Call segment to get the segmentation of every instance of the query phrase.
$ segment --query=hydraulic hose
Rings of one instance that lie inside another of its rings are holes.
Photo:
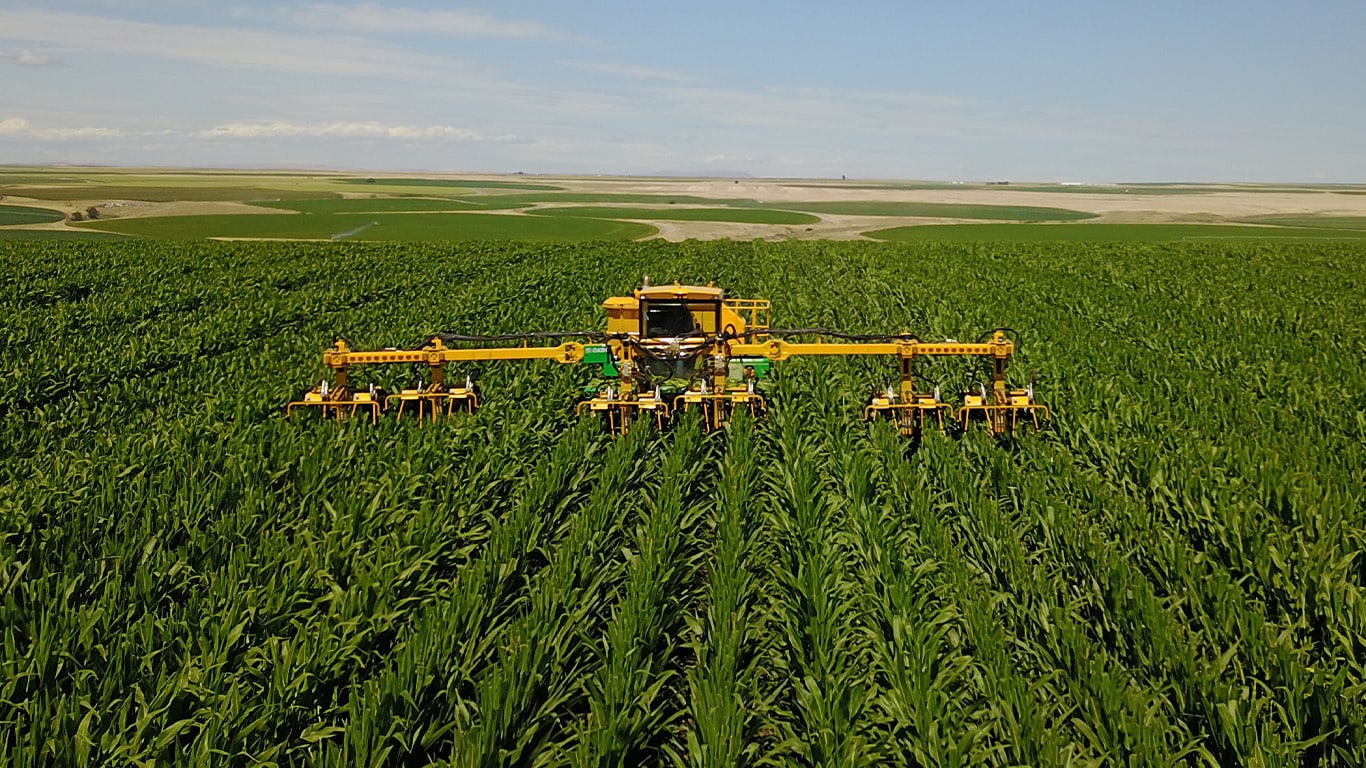
[[[850,341],[871,342],[918,341],[919,337],[914,334],[855,334],[827,328],[812,328],[774,329],[768,328],[750,329],[740,333],[724,336],[731,338],[746,338],[758,335],[780,336],[815,335],[832,337]]]
[[[1022,346],[1022,334],[1012,328],[1002,327],[983,333],[978,339],[978,343],[983,343],[989,339],[997,330],[1004,332],[1008,337],[1012,339],[1017,347]]]

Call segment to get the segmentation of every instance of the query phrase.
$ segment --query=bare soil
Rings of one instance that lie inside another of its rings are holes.
[[[1096,214],[1095,223],[1223,223],[1251,216],[1272,214],[1366,216],[1366,194],[1344,194],[1318,190],[1255,192],[1212,185],[1209,192],[1162,193],[1149,191],[1126,194],[1117,190],[1102,193],[1026,191],[1007,187],[920,190],[842,186],[836,181],[827,186],[772,180],[637,180],[561,179],[534,177],[537,181],[559,184],[574,192],[692,195],[702,197],[755,200],[780,210],[786,204],[839,201],[948,203],[982,205],[1056,207]],[[647,221],[659,229],[657,237],[672,241],[691,239],[863,239],[861,232],[898,226],[955,223],[982,223],[977,220],[819,214],[821,222],[805,225],[777,225],[695,221]]]

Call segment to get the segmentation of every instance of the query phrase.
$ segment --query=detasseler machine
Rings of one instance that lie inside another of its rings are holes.
[[[595,366],[600,373],[576,407],[581,414],[599,416],[613,433],[624,433],[642,417],[663,428],[680,412],[699,411],[706,429],[722,429],[741,409],[761,418],[768,410],[767,382],[780,362],[799,356],[879,356],[896,362],[896,382],[872,397],[863,411],[866,419],[890,418],[904,435],[917,436],[928,421],[939,425],[984,423],[995,436],[1013,434],[1021,423],[1039,424],[1050,417],[1049,409],[1036,401],[1033,386],[1011,389],[1006,383],[1006,368],[1017,347],[1011,331],[999,328],[970,343],[949,340],[926,342],[909,333],[881,335],[853,334],[822,328],[771,328],[769,300],[730,298],[721,287],[677,284],[651,287],[647,282],[631,296],[609,298],[602,303],[607,315],[606,331],[533,332],[492,335],[435,334],[419,348],[364,351],[340,339],[323,354],[322,363],[332,374],[288,407],[286,411],[313,410],[332,418],[367,416],[376,422],[385,411],[423,421],[480,407],[479,389],[467,374],[450,373],[486,361],[547,361]],[[941,399],[939,387],[919,391],[914,369],[918,358],[949,356],[980,360],[986,378],[955,403]],[[412,387],[391,391],[375,385],[352,387],[350,372],[357,367],[406,365],[424,367],[429,374]]]

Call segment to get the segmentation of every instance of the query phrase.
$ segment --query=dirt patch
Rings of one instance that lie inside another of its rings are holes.
[[[100,214],[96,221],[131,218],[227,214],[297,214],[293,211],[254,206],[235,202],[203,201],[190,201],[163,203],[132,201],[86,200],[63,201],[62,205],[55,205],[51,202],[7,195],[5,199],[20,204],[31,204],[60,211],[68,216],[74,211],[80,211],[83,217],[89,207],[94,206]],[[55,222],[5,227],[8,229],[74,231],[90,232],[92,230],[70,226],[72,222],[68,219]]]
[[[141,201],[97,199],[64,201],[58,206],[49,201],[37,200],[10,195],[5,198],[19,204],[27,204],[59,210],[68,215],[73,211],[79,211],[83,214],[91,205],[99,211],[101,219],[141,218],[145,217],[232,214],[296,214],[292,211],[256,206],[238,202],[212,201],[147,202]],[[56,222],[58,229],[62,223]]]
[[[1140,210],[1172,215],[1202,213],[1225,217],[1273,213],[1338,213],[1353,215],[1366,213],[1366,195],[1339,195],[1327,191],[1301,190],[1254,192],[1210,186],[1211,191],[1195,194],[1187,192],[1167,194],[1151,191],[1129,194],[1117,191],[1104,192],[1042,191],[999,188],[906,189],[827,186],[816,187],[787,181],[745,180],[738,183],[712,180],[637,180],[548,179],[572,192],[651,194],[682,194],[731,199],[751,199],[780,208],[782,203],[833,201],[877,201],[947,203],[1004,206],[1033,206],[1063,208],[1098,214]]]

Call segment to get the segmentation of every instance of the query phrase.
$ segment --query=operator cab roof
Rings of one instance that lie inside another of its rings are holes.
[[[664,300],[714,301],[721,301],[725,295],[724,289],[713,286],[676,285],[651,286],[638,289],[634,293],[638,299],[651,301]]]

